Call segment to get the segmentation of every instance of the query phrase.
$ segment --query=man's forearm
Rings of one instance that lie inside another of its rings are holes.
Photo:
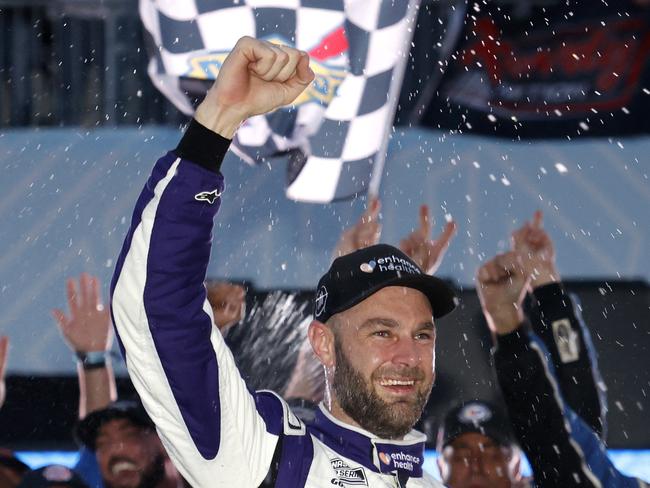
[[[596,356],[590,333],[581,316],[571,295],[566,292],[561,283],[534,288],[533,303],[535,310],[531,315],[533,330],[541,339],[551,355],[562,394],[568,405],[594,430],[603,437],[605,432],[606,399],[604,383],[600,374]]]
[[[514,332],[498,336],[495,352],[495,364],[498,380],[501,387],[513,428],[521,446],[532,464],[537,487],[599,486],[592,472],[587,468],[583,453],[572,437],[567,427],[563,403],[551,373],[546,364],[543,351],[537,343],[531,341],[523,326]]]
[[[82,419],[91,412],[105,408],[110,403],[117,399],[116,383],[112,367],[109,362],[103,367],[86,370],[80,362],[77,366],[80,396],[79,401],[79,418]]]
[[[114,323],[131,380],[177,468],[193,486],[213,486],[216,479],[220,486],[258,486],[267,474],[277,442],[279,426],[270,434],[269,425],[257,410],[257,401],[265,405],[259,409],[267,413],[269,403],[275,408],[272,418],[280,426],[282,421],[280,399],[255,398],[248,390],[220,333],[214,328],[204,283],[212,245],[213,220],[219,208],[224,187],[224,180],[219,168],[230,141],[193,120],[176,149],[158,160],[137,202],[111,286],[111,309]]]
[[[210,105],[202,104],[197,108],[193,118],[200,124],[215,133],[227,139],[232,139],[235,133],[246,117],[242,114],[238,113],[227,107],[219,106],[211,107]]]

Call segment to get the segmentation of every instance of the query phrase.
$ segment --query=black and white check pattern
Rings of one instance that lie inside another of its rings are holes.
[[[368,192],[374,172],[377,187],[383,165],[387,139],[408,54],[419,0],[140,0],[140,14],[154,48],[148,71],[154,83],[179,109],[188,114],[193,112],[192,98],[180,84],[189,78],[214,79],[219,66],[204,67],[204,71],[192,69],[201,57],[229,51],[243,34],[284,43],[312,53],[312,66],[318,61],[325,69],[316,69],[315,93],[332,92],[333,83],[340,83],[333,97],[317,103],[313,101],[250,119],[238,132],[232,147],[234,152],[251,164],[279,154],[290,153],[289,179],[286,192],[288,197],[299,201],[326,202]],[[346,33],[348,48],[328,39],[342,29]]]

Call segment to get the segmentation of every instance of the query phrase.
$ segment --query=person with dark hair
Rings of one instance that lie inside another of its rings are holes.
[[[76,438],[81,446],[80,457],[74,469],[90,488],[145,488],[175,488],[182,483],[180,476],[173,467],[161,445],[154,428],[139,402],[117,402],[117,394],[110,352],[114,340],[109,311],[102,303],[99,278],[83,272],[77,281],[70,277],[66,283],[68,312],[58,309],[52,311],[62,336],[76,358],[79,383],[79,420],[74,429]]]
[[[310,426],[303,424],[280,397],[270,392],[249,392],[220,333],[215,332],[203,282],[209,258],[214,218],[225,186],[219,168],[234,132],[246,118],[291,103],[314,78],[307,53],[250,38],[241,38],[222,65],[217,80],[200,106],[178,147],[158,161],[140,197],[113,277],[111,308],[113,320],[124,351],[128,372],[172,459],[189,483],[196,488],[219,486],[258,487],[267,477],[280,487],[320,487],[351,484],[408,487],[441,486],[422,471],[425,435],[412,430],[426,403],[434,378],[435,320],[454,310],[456,300],[451,289],[442,281],[423,272],[416,263],[397,248],[380,244],[337,258],[318,284],[309,336],[312,347],[327,371],[327,393]]]
[[[140,403],[136,401],[116,401],[106,407],[92,412],[78,422],[74,430],[75,437],[79,443],[96,456],[104,487],[109,488],[178,488],[183,486],[183,480],[172,466],[155,430],[155,426]]]
[[[66,293],[68,308],[68,314],[60,309],[52,309],[52,315],[65,342],[76,359],[79,388],[79,418],[83,419],[89,412],[104,408],[111,402],[117,400],[117,392],[110,351],[113,344],[113,332],[108,308],[104,306],[101,295],[99,278],[83,272],[77,281],[73,278],[66,279]]]
[[[296,363],[282,396],[302,420],[311,419],[316,406],[323,398],[326,387],[322,364],[316,356],[308,340],[305,340],[299,350]],[[441,233],[434,239],[431,238],[432,226],[428,206],[424,204],[419,207],[418,227],[400,241],[399,248],[425,272],[432,275],[437,271],[456,232],[456,222],[447,221]],[[333,252],[334,259],[379,243],[382,229],[380,218],[381,203],[379,197],[370,197],[366,210],[356,223],[342,231]]]
[[[77,281],[70,277],[66,282],[68,310],[54,309],[52,314],[64,339],[76,358],[79,384],[79,423],[76,429],[81,433],[90,426],[103,424],[105,419],[114,416],[132,420],[122,425],[140,427],[145,433],[140,443],[146,445],[152,435],[157,436],[151,422],[138,402],[117,402],[117,393],[110,352],[113,344],[113,335],[109,311],[102,303],[99,278],[83,272]],[[81,445],[80,458],[74,469],[90,488],[115,486],[112,462],[104,462],[103,450],[98,450],[95,445],[96,431],[78,437]],[[239,285],[219,281],[206,283],[215,318],[215,326],[221,331],[240,320],[244,310],[244,289]],[[156,479],[160,463],[158,458],[152,466],[138,454],[131,465],[146,464],[150,473],[142,476],[140,482],[153,487],[150,482],[159,483]],[[160,486],[176,486],[181,478],[163,451],[166,483]],[[134,429],[127,428],[116,430],[128,436]],[[5,348],[0,337],[0,359]],[[146,448],[131,452],[147,452]],[[124,440],[121,444],[126,445],[128,440]],[[111,424],[108,429],[112,431]]]

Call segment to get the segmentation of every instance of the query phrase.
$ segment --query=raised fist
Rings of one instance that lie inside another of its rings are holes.
[[[517,329],[522,322],[524,317],[522,307],[523,300],[528,287],[529,278],[523,267],[521,256],[513,251],[495,256],[480,267],[477,273],[477,290],[485,317],[492,332],[499,334],[507,334]]]
[[[266,113],[293,102],[315,77],[309,66],[309,57],[307,53],[290,47],[278,45],[249,37],[242,37],[224,61],[216,80],[203,101],[196,110],[195,119],[204,126],[227,138],[231,138],[241,123],[249,117]]]

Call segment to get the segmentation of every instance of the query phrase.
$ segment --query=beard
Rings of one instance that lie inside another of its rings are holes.
[[[160,454],[154,458],[150,464],[148,464],[142,472],[140,479],[137,485],[131,488],[156,488],[163,480],[165,476],[165,455]],[[117,488],[109,482],[111,481],[103,480],[104,486],[106,488]]]
[[[408,433],[419,419],[428,400],[431,390],[432,384],[427,385],[422,389],[416,390],[416,395],[411,399],[393,402],[388,402],[381,398],[373,386],[373,380],[383,376],[380,370],[373,372],[369,382],[365,380],[360,372],[354,368],[345,355],[342,346],[335,337],[335,346],[336,364],[332,386],[340,407],[362,428],[384,439],[400,439]],[[425,378],[423,372],[416,368],[401,369],[399,375],[416,381],[415,386]]]

